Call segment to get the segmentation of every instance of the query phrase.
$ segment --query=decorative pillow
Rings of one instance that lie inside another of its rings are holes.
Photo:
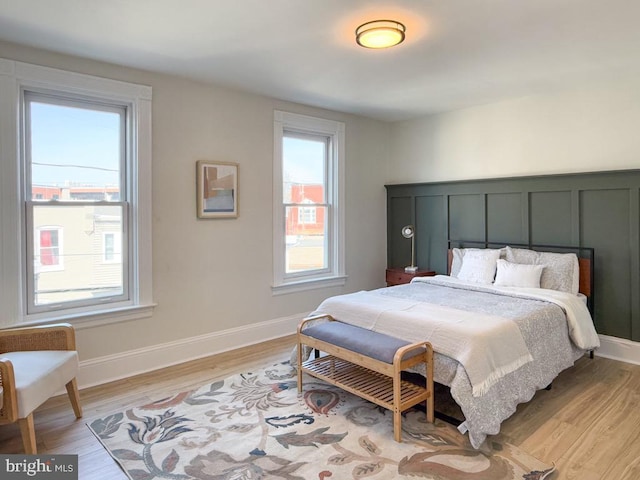
[[[536,265],[541,265],[545,267],[540,278],[540,288],[551,289],[570,293],[577,294],[579,289],[579,265],[577,256],[573,253],[563,254],[548,252],[538,252],[531,250],[506,247],[506,260],[513,263]]]
[[[466,249],[461,267],[458,273],[457,278],[468,282],[484,284],[491,284],[494,280],[496,269],[496,263],[500,255],[500,250],[488,249],[478,249],[476,250]]]
[[[496,276],[494,286],[514,287],[521,287],[540,288],[540,280],[542,272],[545,267],[541,265],[533,265],[512,263],[502,259],[497,259],[497,266]]]
[[[452,262],[451,267],[450,276],[457,278],[464,261],[465,254],[469,252],[478,252],[497,251],[500,258],[504,257],[503,249],[491,249],[469,248],[452,248]]]

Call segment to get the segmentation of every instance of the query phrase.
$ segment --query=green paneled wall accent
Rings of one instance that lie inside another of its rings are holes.
[[[523,216],[524,202],[522,193],[496,193],[494,194],[487,194],[487,237],[489,241],[517,243],[526,243],[526,221],[528,215]]]
[[[640,341],[640,170],[633,170],[484,180],[396,185],[387,185],[388,266],[407,266],[410,262],[410,242],[400,235],[401,226],[411,223],[416,225],[416,250],[418,267],[446,273],[446,255],[448,240],[486,241],[501,244],[518,243],[586,247],[595,248],[595,322],[598,333]]]
[[[531,243],[545,245],[573,245],[574,241],[571,230],[572,222],[572,199],[570,190],[563,192],[531,192],[529,202]]]
[[[413,207],[413,198],[409,196],[389,198],[387,217],[388,231],[387,235],[388,239],[388,264],[395,266],[406,266],[410,264],[411,260],[411,242],[401,235],[401,230],[403,226],[413,223],[414,216]]]
[[[484,195],[470,194],[454,194],[449,196],[449,230],[452,237],[470,240],[477,240],[482,241],[485,237],[485,202]]]
[[[631,316],[631,304],[633,296],[638,296],[639,291],[632,292],[630,288],[632,273],[630,258],[631,233],[630,228],[630,190],[616,190],[604,189],[600,190],[581,192],[580,199],[581,211],[585,213],[581,222],[581,236],[584,244],[604,245],[608,247],[596,250],[595,263],[595,281],[599,299],[595,303],[596,312],[595,316],[596,326],[599,332],[623,338],[631,338],[632,334],[631,324],[628,320]],[[599,301],[604,298],[610,301]]]
[[[440,253],[447,245],[440,232],[444,231],[446,224],[443,213],[445,212],[444,199],[442,196],[427,196],[419,197],[415,199],[416,218],[416,239],[421,238],[420,249],[416,249],[417,266],[429,266],[434,269],[442,271],[446,266]],[[397,235],[401,234],[398,230]]]

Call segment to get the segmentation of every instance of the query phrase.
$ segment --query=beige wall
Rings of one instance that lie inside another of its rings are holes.
[[[0,42],[0,57],[148,85],[153,88],[153,265],[154,299],[158,304],[152,318],[82,329],[77,332],[81,360],[87,360],[280,318],[311,310],[329,295],[383,286],[386,261],[384,165],[388,158],[389,124],[363,118],[289,103],[206,84],[47,52]],[[317,116],[346,122],[347,282],[345,289],[329,288],[278,296],[272,296],[272,193],[273,109]],[[239,219],[198,220],[196,216],[195,163],[201,159],[239,163]]]
[[[468,179],[640,168],[640,99],[639,78],[627,78],[602,84],[577,87],[570,91],[542,94],[396,123],[392,128],[392,151],[386,177],[386,183],[402,183]]]

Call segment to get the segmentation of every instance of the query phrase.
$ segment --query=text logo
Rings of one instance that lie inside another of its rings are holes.
[[[0,455],[0,478],[8,480],[27,480],[31,479],[40,480],[78,480],[78,455]]]

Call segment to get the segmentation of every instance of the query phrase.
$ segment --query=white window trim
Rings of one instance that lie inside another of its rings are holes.
[[[152,91],[150,87],[24,63],[0,58],[0,196],[3,200],[0,211],[0,267],[3,273],[0,279],[0,303],[3,307],[3,315],[0,319],[0,326],[40,324],[64,320],[72,322],[77,328],[148,317],[153,309],[152,275],[151,172],[151,109]],[[20,205],[20,141],[19,114],[21,89],[52,90],[83,96],[110,98],[130,105],[132,126],[136,134],[130,147],[137,166],[129,172],[132,177],[132,197],[136,206],[130,213],[133,217],[132,248],[137,251],[137,260],[134,266],[134,284],[138,285],[132,289],[133,298],[125,304],[112,305],[99,311],[95,307],[55,313],[27,315],[23,287],[25,283],[25,245],[20,233],[25,221],[24,212]],[[120,315],[110,316],[110,312],[129,312],[124,316]]]
[[[276,295],[327,287],[344,285],[346,280],[345,267],[345,189],[344,185],[345,171],[345,123],[277,110],[274,113],[274,154],[273,181],[274,185],[273,200],[274,221],[273,228],[273,277],[272,293]],[[285,131],[292,131],[302,133],[331,136],[331,150],[329,158],[330,181],[327,185],[327,195],[331,197],[330,205],[334,210],[329,227],[330,236],[328,248],[331,252],[328,271],[315,275],[299,277],[285,275],[285,219],[282,205],[283,193],[282,169],[283,141]]]

